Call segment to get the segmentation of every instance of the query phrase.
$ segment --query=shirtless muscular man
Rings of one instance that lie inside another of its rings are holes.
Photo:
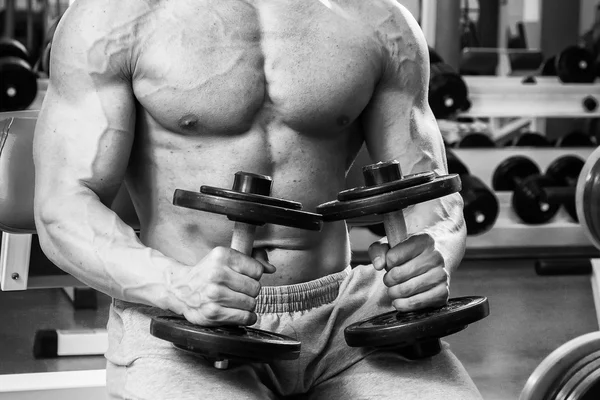
[[[35,218],[42,249],[55,264],[90,286],[113,297],[108,324],[107,387],[112,399],[271,399],[288,397],[318,399],[481,399],[476,387],[447,345],[433,358],[411,362],[394,352],[347,347],[342,336],[344,326],[394,308],[407,311],[446,303],[449,295],[449,278],[462,258],[466,240],[461,197],[457,194],[414,206],[404,214],[411,237],[393,248],[378,242],[369,249],[372,264],[350,268],[350,246],[345,222],[327,223],[319,233],[267,224],[258,229],[253,258],[228,249],[233,224],[224,217],[173,206],[174,189],[196,190],[201,185],[230,187],[235,172],[241,170],[273,177],[272,196],[301,202],[308,211],[334,198],[345,185],[345,175],[364,142],[373,161],[398,159],[405,174],[431,170],[446,174],[443,141],[428,104],[429,52],[420,28],[408,11],[394,0],[76,0],[63,17],[53,40],[50,83],[35,131]],[[237,365],[222,372],[201,358],[182,352],[148,333],[151,316],[181,314],[190,322],[206,326],[240,323],[284,334],[303,342],[299,360]],[[140,237],[108,207],[122,183],[126,183],[140,221]]]

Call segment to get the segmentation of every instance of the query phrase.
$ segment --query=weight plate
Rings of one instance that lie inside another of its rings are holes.
[[[464,202],[464,207],[463,211],[468,235],[476,235],[484,233],[490,230],[497,220],[499,213],[499,203],[495,194],[478,178],[472,175],[463,175],[461,178],[462,189],[460,192]]]
[[[29,54],[25,46],[18,40],[6,37],[0,37],[0,58],[9,57],[15,57],[25,61],[29,61]]]
[[[514,210],[521,220],[528,224],[543,224],[548,222],[558,213],[561,203],[556,201],[552,201],[545,193],[542,189],[560,186],[551,177],[543,175],[533,175],[524,179],[514,189],[511,201]]]
[[[551,144],[546,137],[538,133],[534,132],[528,132],[520,134],[518,137],[516,137],[513,142],[512,145],[516,147],[534,147],[536,148],[551,147]]]
[[[547,167],[545,175],[553,178],[558,183],[563,186],[568,186],[577,181],[585,162],[581,157],[572,155],[565,155],[556,159]]]
[[[495,148],[496,146],[495,142],[491,139],[489,135],[482,133],[471,133],[464,136],[457,144],[457,148]]]
[[[0,111],[10,111],[23,110],[29,107],[34,101],[37,94],[37,78],[29,66],[24,60],[14,57],[4,57],[0,59],[0,75],[3,79],[0,79]]]
[[[595,145],[591,136],[579,131],[574,131],[563,136],[558,139],[556,146],[561,148],[584,147],[591,147],[595,146]]]
[[[202,193],[225,198],[243,200],[285,208],[296,210],[301,210],[302,207],[301,203],[278,198],[250,193],[239,192],[232,190],[207,186],[201,186],[200,191]]]
[[[347,201],[333,201],[322,204],[317,207],[316,212],[322,214],[324,221],[336,221],[368,215],[375,214],[383,214],[403,209],[409,206],[442,197],[460,191],[461,188],[460,179],[457,174],[440,176],[429,182],[415,186],[391,192],[360,199]]]
[[[293,360],[299,358],[301,343],[284,335],[274,333],[247,327],[203,327],[193,324],[181,317],[152,317],[150,331],[153,336],[170,342],[179,347],[214,360],[231,359],[247,360],[254,362],[269,362],[277,360]]]
[[[317,231],[321,229],[322,225],[321,215],[304,211],[279,207],[269,204],[265,204],[252,201],[255,195],[247,196],[241,192],[240,194],[251,200],[242,200],[238,198],[232,198],[220,197],[208,194],[177,189],[174,194],[173,204],[182,207],[224,215],[232,220],[236,220],[257,225],[262,225],[266,223]]]
[[[515,178],[522,179],[532,175],[539,174],[540,170],[536,163],[529,158],[524,156],[513,156],[502,161],[494,171],[492,179],[492,186],[495,191],[510,191],[514,190],[514,183]]]
[[[443,308],[406,313],[401,313],[393,311],[379,315],[373,318],[349,325],[344,331],[347,344],[352,347],[403,347],[425,340],[443,337],[462,330],[469,324],[480,320],[489,315],[489,307],[487,297],[462,297],[451,299]]]
[[[552,352],[543,360],[529,377],[519,398],[521,400],[546,400],[550,399],[548,396],[554,385],[562,379],[574,365],[582,359],[595,352],[600,350],[600,332],[593,332],[576,338],[564,344]]]
[[[579,176],[576,187],[575,196],[576,207],[578,219],[586,235],[595,246],[600,249],[600,146],[589,156]]]
[[[466,108],[468,104],[468,88],[465,82],[459,74],[450,66],[444,63],[435,63],[430,66],[429,96],[428,98],[430,106],[434,115],[438,119],[445,119],[453,115],[458,111]]]
[[[596,400],[600,398],[600,368],[597,368],[584,378],[582,382],[576,387],[567,400]]]
[[[576,46],[569,46],[559,54],[556,60],[556,72],[560,80],[565,83],[592,83],[596,78],[593,55],[586,49]]]
[[[338,195],[338,201],[346,201],[360,199],[411,187],[432,181],[435,176],[434,172],[423,172],[418,174],[407,175],[398,180],[375,186],[364,186],[341,191]]]
[[[600,369],[600,365],[599,352],[595,352],[592,354],[585,357],[570,368],[565,377],[563,378],[556,394],[549,398],[559,400],[566,400],[572,397],[573,394],[579,392],[581,384],[585,382],[589,375],[596,370]]]

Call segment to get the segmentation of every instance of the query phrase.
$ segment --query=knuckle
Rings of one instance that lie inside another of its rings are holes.
[[[203,313],[204,317],[208,320],[214,321],[219,319],[221,315],[221,311],[220,307],[216,304],[212,303],[207,303],[203,308]]]
[[[229,256],[229,250],[226,248],[222,246],[218,246],[213,249],[211,253],[215,260],[220,263],[222,264],[226,264],[228,260]]]
[[[209,282],[217,283],[222,283],[224,279],[224,272],[222,268],[220,267],[213,267],[208,273],[208,278]]]
[[[221,288],[217,285],[213,284],[209,284],[205,289],[205,297],[210,300],[215,301],[220,299],[221,297]]]

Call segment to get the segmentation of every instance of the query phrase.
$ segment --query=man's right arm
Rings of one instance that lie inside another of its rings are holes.
[[[34,159],[36,176],[34,209],[36,226],[42,248],[51,261],[86,284],[114,297],[168,309],[176,308],[169,301],[168,287],[173,273],[182,266],[174,260],[143,245],[138,239],[133,229],[126,225],[109,207],[123,180],[134,137],[135,105],[131,87],[130,55],[127,40],[113,42],[108,28],[111,24],[101,7],[95,6],[89,0],[76,3],[67,11],[53,40],[50,83],[37,123],[34,142]]]
[[[166,309],[185,316],[191,322],[206,326],[228,324],[252,325],[257,319],[253,311],[260,288],[259,280],[263,272],[274,272],[274,268],[264,260],[257,260],[227,248],[217,247],[195,265],[188,267],[141,243],[133,229],[124,223],[109,207],[123,181],[134,139],[135,123],[135,104],[131,79],[133,75],[136,13],[128,10],[136,2],[77,0],[63,17],[53,40],[50,83],[37,123],[34,144],[34,159],[36,176],[34,210],[37,231],[43,251],[52,262],[87,285],[116,298]],[[147,18],[149,10],[140,10],[138,21]],[[120,27],[118,32],[110,32],[115,25]],[[125,14],[126,21],[116,21]]]

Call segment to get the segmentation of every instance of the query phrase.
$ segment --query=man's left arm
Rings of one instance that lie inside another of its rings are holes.
[[[399,5],[385,26],[380,27],[379,37],[385,42],[383,58],[385,62],[381,79],[371,100],[362,117],[366,145],[373,162],[395,160],[400,162],[403,175],[426,171],[435,171],[439,176],[447,173],[444,145],[437,123],[428,103],[429,59],[427,46],[421,30],[412,16]],[[462,197],[458,194],[454,194],[416,205],[403,211],[410,238],[391,249],[384,243],[373,243],[368,252],[375,268],[387,270],[384,280],[395,308],[402,311],[408,311],[445,304],[448,299],[450,275],[457,267],[463,257],[466,238]]]

